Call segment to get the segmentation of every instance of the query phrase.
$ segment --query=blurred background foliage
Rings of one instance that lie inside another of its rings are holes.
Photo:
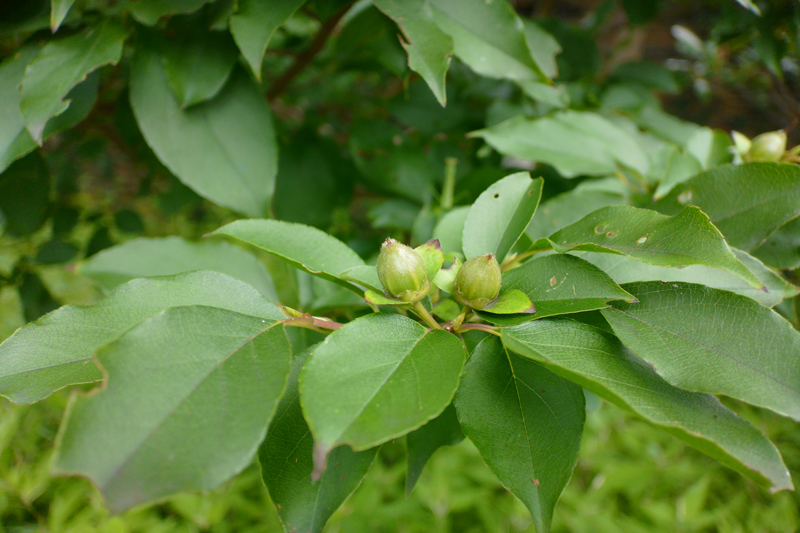
[[[800,5],[794,0],[660,0],[512,0],[518,14],[532,19],[556,38],[563,51],[556,57],[560,93],[533,96],[512,82],[481,77],[454,59],[447,81],[447,108],[442,108],[423,81],[408,70],[395,25],[367,2],[356,2],[322,50],[283,93],[268,96],[277,119],[280,159],[272,216],[323,228],[369,258],[387,235],[415,244],[428,240],[435,224],[450,207],[470,204],[485,187],[525,162],[503,157],[467,133],[518,115],[539,117],[568,101],[571,109],[612,110],[647,124],[664,137],[681,136],[694,123],[749,135],[790,127],[800,116]],[[158,160],[142,138],[129,104],[125,67],[105,68],[81,86],[85,117],[72,117],[78,124],[48,138],[42,148],[12,163],[0,176],[0,341],[24,324],[64,304],[87,304],[102,298],[104,287],[80,273],[83,261],[112,246],[141,237],[179,236],[194,242],[238,215],[202,198],[175,178]],[[772,494],[645,423],[597,400],[588,416],[580,460],[555,514],[554,531],[794,532],[800,528],[800,497],[797,492]],[[157,532],[161,531],[280,532],[278,518],[254,466],[211,494],[184,494],[119,516],[109,516],[96,490],[84,479],[50,479],[48,470],[53,441],[68,395],[63,391],[32,407],[0,403],[0,532]],[[367,479],[327,525],[330,532],[451,532],[522,531],[531,526],[528,513],[496,480],[469,442],[436,453],[410,497],[404,496],[405,445],[402,439],[383,448]],[[265,88],[305,50],[326,20],[348,2],[312,0],[277,31],[264,60]],[[50,1],[0,2],[0,57],[7,58],[48,32]],[[735,407],[774,440],[800,487],[800,433],[795,423],[738,403]],[[263,256],[282,302],[301,309],[323,308],[327,286],[292,274],[278,262]],[[235,2],[219,0],[194,14],[171,18],[169,24],[216,23]],[[540,165],[535,171],[546,178],[543,200],[576,187],[582,179],[565,180],[552,168]],[[113,0],[79,0],[72,12],[93,13],[123,9]],[[452,200],[442,191],[447,173],[456,176]],[[797,299],[780,310],[797,325]],[[789,147],[800,143],[798,129],[789,131]]]

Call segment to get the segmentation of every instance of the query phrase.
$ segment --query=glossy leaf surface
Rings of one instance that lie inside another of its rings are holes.
[[[457,386],[466,354],[461,341],[455,336],[442,330],[428,330],[418,323],[401,315],[372,314],[351,322],[331,334],[314,352],[300,376],[301,403],[318,448],[324,452],[342,444],[348,444],[357,450],[368,449],[419,427],[440,414],[450,402]]]
[[[199,305],[217,307],[273,321],[285,318],[274,306],[249,285],[222,274],[207,272],[194,272],[171,277],[134,280],[117,288],[106,299],[89,306],[65,306],[18,330],[0,346],[0,394],[17,403],[33,403],[68,385],[92,382],[102,379],[101,373],[92,362],[93,353],[128,329],[166,309],[179,306]]]
[[[476,347],[465,367],[465,376],[456,396],[455,403],[463,430],[480,451],[483,458],[504,485],[529,508],[538,532],[549,531],[554,506],[570,478],[578,457],[585,416],[585,403],[581,387],[552,373],[540,364],[507,351],[500,340],[491,335]]]
[[[619,338],[638,355],[653,365],[657,373],[673,385],[689,390],[727,395],[800,420],[800,334],[788,322],[775,312],[745,297],[699,285],[683,283],[639,282],[624,285],[640,302],[633,304],[614,302],[611,308],[602,311]]]
[[[81,32],[60,40],[53,41],[46,45],[26,69],[21,88],[22,98],[20,110],[25,120],[27,128],[34,140],[41,144],[45,127],[49,119],[64,112],[71,104],[63,99],[70,90],[87,77],[89,73],[101,66],[108,64],[115,64],[121,58],[123,42],[127,36],[126,30],[116,22],[106,21],[97,26],[88,27]]]
[[[520,172],[508,176],[491,185],[483,192],[472,206],[466,219],[463,232],[463,250],[467,259],[487,254],[494,254],[499,264],[524,232],[535,212],[541,195],[543,180],[539,178],[532,180],[528,172]]]
[[[312,482],[313,462],[313,441],[311,433],[304,419],[299,398],[298,377],[311,352],[313,347],[293,358],[287,386],[266,436],[258,452],[262,475],[286,531],[317,533],[321,531],[329,518],[344,501],[357,487],[369,469],[377,452],[377,448],[355,453],[349,446],[340,446],[331,452],[328,465],[319,480]]]
[[[138,238],[102,251],[79,264],[78,269],[81,274],[88,276],[108,291],[134,278],[170,275],[197,270],[206,270],[220,272],[242,281],[257,289],[260,293],[273,302],[277,302],[278,298],[269,273],[262,262],[253,254],[227,242],[211,241],[192,242],[174,236],[162,238]]]
[[[126,0],[126,5],[138,22],[147,25],[155,25],[162,17],[170,15],[185,13],[191,13],[199,9],[211,0]]]
[[[261,81],[261,73],[262,59],[272,37],[277,29],[288,20],[295,11],[304,4],[306,0],[272,0],[265,2],[258,0],[239,0],[237,10],[229,19],[230,30],[243,56],[258,80]]]
[[[201,195],[214,202],[254,217],[263,216],[273,192],[277,170],[277,151],[269,107],[255,85],[241,72],[235,73],[227,84],[213,100],[182,110],[170,89],[159,55],[141,46],[133,62],[131,75],[130,102],[140,128],[147,142],[159,158],[181,181]],[[198,150],[204,157],[197,157]]]
[[[724,235],[731,246],[750,252],[762,245],[777,228],[800,215],[800,165],[760,162],[719,167],[698,175],[674,188],[667,196],[652,206],[656,210],[668,214],[675,214],[687,205],[697,206],[707,214],[712,222]]]
[[[535,119],[516,117],[491,127],[473,132],[472,136],[480,137],[503,154],[553,165],[565,178],[584,174],[599,175],[613,173],[618,170],[618,165],[624,165],[645,174],[649,169],[647,157],[632,137],[609,121],[594,113],[570,111],[565,111],[549,117]]]
[[[592,264],[572,255],[554,254],[533,259],[519,267],[502,274],[502,290],[516,289],[526,294],[536,307],[536,313],[532,315],[512,317],[503,317],[489,316],[481,312],[481,316],[494,323],[502,325],[513,325],[540,318],[600,309],[609,306],[609,301],[616,300],[634,301],[634,297],[619,286],[604,272]]]
[[[96,359],[103,369],[105,386],[101,392],[73,397],[60,432],[54,467],[57,473],[86,475],[99,488],[111,510],[116,512],[183,490],[210,490],[247,467],[256,452],[286,384],[291,356],[291,348],[282,327],[264,319],[217,308],[192,306],[169,309],[140,323],[97,352]]]
[[[373,0],[374,4],[397,23],[403,34],[402,44],[408,55],[408,64],[410,68],[420,74],[433,92],[439,102],[444,106],[446,102],[445,80],[451,57],[454,49],[453,40],[436,25],[431,7],[425,0]]]
[[[541,203],[525,232],[534,242],[538,239],[547,237],[560,229],[578,221],[585,216],[598,209],[611,205],[622,205],[626,203],[624,198],[617,193],[589,190],[583,190],[579,188],[556,196]]]
[[[326,279],[342,284],[347,287],[352,287],[351,283],[343,281],[339,276],[353,268],[366,266],[358,254],[342,242],[326,233],[310,226],[273,220],[239,220],[216,230],[214,234],[227,235],[262,249],[281,258],[297,268]]]
[[[766,290],[757,289],[733,274],[714,268],[701,265],[696,265],[680,268],[659,267],[638,261],[630,257],[611,254],[586,252],[579,256],[599,267],[618,284],[642,281],[655,281],[696,283],[746,296],[768,307],[773,307],[784,299],[792,297],[797,294],[799,289],[788,282],[757,259],[740,250],[732,249],[736,257],[763,283]]]
[[[510,350],[539,362],[555,373],[640,416],[646,420],[741,473],[769,486],[774,490],[793,489],[791,478],[775,446],[758,430],[724,406],[712,395],[686,391],[675,387],[665,381],[645,362],[634,355],[613,335],[589,325],[563,319],[543,319],[503,330],[503,342]]]
[[[556,251],[563,253],[572,250],[581,250],[622,254],[652,265],[670,267],[678,267],[694,265],[704,265],[724,270],[737,276],[759,290],[763,287],[762,282],[738,260],[726,243],[722,235],[710,222],[706,214],[694,207],[687,207],[671,218],[656,212],[629,206],[610,206],[596,211],[577,222],[553,234],[549,239]]]
[[[453,40],[455,54],[474,71],[485,76],[510,79],[547,79],[532,56],[527,44],[524,26],[510,4],[504,1],[488,2],[481,0],[429,0],[432,10],[434,20],[444,33],[448,34]]]

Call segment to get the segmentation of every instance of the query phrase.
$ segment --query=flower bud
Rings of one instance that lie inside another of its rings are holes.
[[[430,289],[430,283],[427,277],[425,263],[422,257],[411,248],[393,239],[387,239],[382,245],[377,264],[378,276],[385,290],[387,297],[410,303],[416,303],[426,296]]]
[[[488,254],[470,259],[462,265],[456,277],[453,288],[453,296],[460,304],[476,309],[483,309],[498,297],[501,284],[501,269],[493,254]]]
[[[777,162],[782,158],[786,149],[787,139],[786,132],[782,130],[778,130],[761,134],[752,139],[752,143],[750,148],[742,159],[747,162],[758,161]]]

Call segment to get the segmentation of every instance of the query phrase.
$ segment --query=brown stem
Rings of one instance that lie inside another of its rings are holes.
[[[308,316],[296,318],[288,318],[281,321],[287,326],[301,327],[324,333],[336,330],[342,327],[343,324],[330,320],[324,318]]]
[[[468,331],[473,330],[483,331],[497,336],[501,336],[501,334],[496,327],[486,324],[464,324],[454,330],[458,333],[463,333]]]
[[[327,40],[333,32],[342,18],[352,6],[356,0],[350,2],[324,22],[317,33],[309,47],[299,54],[289,68],[276,80],[272,83],[267,92],[267,99],[271,101],[275,99],[285,91],[297,75],[298,75],[309,65],[314,58],[323,48]]]

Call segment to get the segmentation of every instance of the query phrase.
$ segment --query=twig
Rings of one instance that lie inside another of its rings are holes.
[[[416,302],[413,306],[413,311],[422,319],[433,329],[442,329],[438,322],[437,322],[424,307],[421,302]]]
[[[271,101],[275,99],[285,91],[297,75],[298,75],[309,65],[314,58],[323,48],[326,42],[342,18],[356,1],[351,1],[327,20],[322,25],[308,48],[298,55],[290,67],[276,80],[272,84],[267,92],[267,99]]]

